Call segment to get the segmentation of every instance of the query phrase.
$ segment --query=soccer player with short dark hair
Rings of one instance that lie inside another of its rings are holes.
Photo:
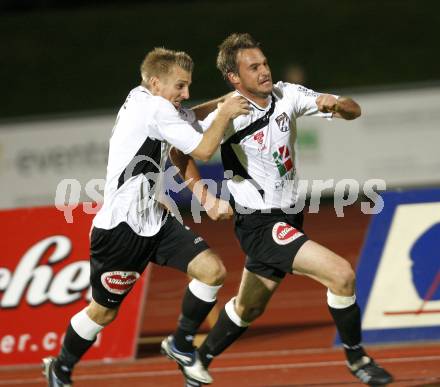
[[[231,203],[234,210],[235,233],[247,257],[238,294],[227,303],[221,312],[218,320],[199,349],[202,362],[207,368],[213,358],[221,353],[243,334],[251,323],[263,313],[272,295],[287,274],[299,273],[318,281],[327,288],[327,303],[343,344],[350,372],[364,383],[372,385],[389,384],[393,377],[374,362],[361,345],[361,315],[355,294],[355,274],[349,262],[332,251],[309,239],[303,229],[303,212],[296,213],[295,207],[299,199],[296,153],[296,119],[302,116],[314,116],[330,119],[334,117],[351,120],[360,116],[361,110],[358,104],[351,98],[315,92],[300,85],[283,82],[273,84],[269,64],[258,42],[247,33],[229,35],[219,47],[217,66],[223,76],[236,92],[248,100],[250,105],[250,114],[236,117],[227,128],[221,147],[222,159],[225,171],[233,171],[227,186],[232,196]],[[195,170],[186,166],[194,161],[182,154],[179,161],[182,170]],[[208,126],[217,115],[215,110],[204,120],[204,128]],[[184,178],[201,179],[197,174],[186,174]],[[195,386],[200,385],[197,381],[189,380],[188,385]]]

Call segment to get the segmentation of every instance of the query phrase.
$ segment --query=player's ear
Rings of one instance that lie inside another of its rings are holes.
[[[151,76],[153,77],[150,77],[149,82],[148,82],[150,86],[151,90],[153,93],[154,95],[154,92],[159,90],[160,88],[160,84],[161,82],[159,78],[155,76]]]
[[[229,82],[233,85],[236,85],[240,83],[240,78],[238,74],[233,72],[228,72],[227,74],[227,78]]]

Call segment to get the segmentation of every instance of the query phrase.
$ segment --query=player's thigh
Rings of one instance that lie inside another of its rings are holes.
[[[270,279],[251,272],[245,268],[244,268],[237,297],[236,298],[235,302],[237,310],[240,314],[240,309],[259,308],[265,308],[272,295],[278,287],[282,280],[283,279]]]
[[[209,270],[209,264],[212,264],[214,268],[218,266],[216,262],[220,260],[209,248],[208,244],[204,241],[202,237],[198,235],[187,226],[181,223],[173,216],[169,215],[160,232],[159,239],[159,244],[155,256],[151,261],[159,265],[174,268],[190,275],[198,279],[198,276],[201,272],[204,265],[206,270]]]
[[[90,252],[91,256],[90,265],[91,269],[90,280],[92,288],[92,299],[102,306],[111,309],[116,309],[131,290],[148,264],[149,257],[145,253],[154,250],[155,243],[154,238],[144,237],[138,235],[131,229],[129,225],[123,222],[118,225],[114,228],[109,230],[93,228],[91,236]]]
[[[331,288],[338,286],[343,282],[349,283],[354,281],[354,273],[349,262],[329,249],[313,241],[309,240],[304,243],[298,251],[294,259],[292,268],[294,272],[310,276],[312,278],[320,282],[325,286]]]
[[[300,215],[288,216],[279,213],[271,214],[262,214],[256,213],[254,214],[236,216],[235,231],[241,247],[247,256],[245,266],[247,270],[263,277],[275,280],[282,278],[291,273],[294,258],[300,248],[308,239],[301,229],[301,219]]]

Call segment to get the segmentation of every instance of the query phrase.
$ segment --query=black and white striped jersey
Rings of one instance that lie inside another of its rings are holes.
[[[109,154],[103,206],[94,218],[93,225],[99,228],[110,229],[122,222],[126,222],[138,234],[144,236],[153,236],[160,230],[163,211],[162,207],[157,200],[163,190],[164,170],[170,146],[174,146],[186,154],[191,153],[199,144],[203,135],[195,130],[191,124],[195,121],[195,115],[191,110],[183,109],[178,110],[167,100],[159,96],[153,96],[145,87],[139,86],[130,92],[125,102],[119,111],[110,141]]]
[[[297,134],[296,119],[302,116],[315,116],[327,118],[332,118],[332,113],[319,113],[315,100],[320,94],[299,85],[281,82],[277,82],[274,86],[268,107],[263,108],[250,101],[250,114],[240,116],[233,120],[226,131],[221,147],[222,160],[225,171],[232,171],[232,177],[228,182],[228,187],[235,202],[244,207],[255,209],[286,208],[292,207],[298,199],[298,184],[296,152],[296,142]],[[207,129],[216,115],[216,111],[208,116],[202,123],[203,130]]]

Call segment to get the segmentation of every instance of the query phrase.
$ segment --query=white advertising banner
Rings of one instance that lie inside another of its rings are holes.
[[[361,94],[354,96],[363,109],[361,117],[353,121],[347,121],[336,119],[329,121],[317,118],[302,118],[298,120],[299,134],[299,173],[303,179],[336,179],[352,178],[362,182],[375,178],[384,179],[387,183],[387,187],[440,184],[440,88],[416,90],[403,90],[388,92]]]
[[[114,122],[114,116],[101,116],[99,117],[75,118],[17,123],[0,125],[0,179],[2,183],[0,199],[0,208],[11,208],[29,206],[54,204],[56,188],[61,179],[77,179],[83,188],[80,200],[86,199],[91,200],[84,193],[86,183],[92,179],[104,179],[108,154],[108,142]]]

